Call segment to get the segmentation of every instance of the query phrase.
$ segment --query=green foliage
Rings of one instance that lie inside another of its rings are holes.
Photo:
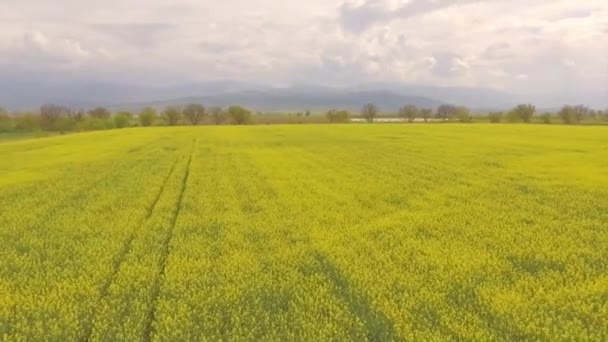
[[[520,122],[521,120],[521,116],[516,111],[510,110],[512,111],[507,112],[506,117],[507,122],[513,123]]]
[[[108,118],[104,119],[95,117],[88,117],[77,124],[79,130],[84,131],[91,131],[104,130],[116,128],[115,122],[112,118]]]
[[[53,125],[53,130],[63,133],[69,132],[74,130],[77,124],[75,120],[68,116],[62,116],[58,117]]]
[[[329,122],[332,123],[346,123],[350,122],[350,117],[351,117],[349,112],[345,110],[338,110],[332,109],[326,113],[326,117]]]
[[[463,106],[458,106],[460,107],[456,107],[455,111],[454,116],[458,121],[463,123],[467,123],[472,121],[472,117],[470,112],[469,109]]]
[[[39,117],[32,113],[25,113],[19,114],[15,116],[15,127],[17,130],[30,132],[39,130],[41,129],[39,119]]]
[[[552,117],[551,113],[546,113],[542,114],[540,118],[541,118],[541,122],[545,124],[551,124],[552,118]]]
[[[228,109],[228,114],[233,124],[238,125],[243,125],[252,123],[252,119],[251,112],[242,107],[238,106],[230,106]]]
[[[133,115],[132,113],[123,111],[118,113],[114,115],[113,120],[114,118],[114,126],[119,129],[128,127],[132,126]]]
[[[493,113],[489,113],[488,117],[490,122],[493,123],[499,123],[501,122],[503,117],[503,113],[501,112],[491,112]]]
[[[580,105],[576,106],[572,106],[566,105],[558,112],[558,115],[563,122],[564,123],[569,125],[573,124],[577,124],[581,122],[588,110],[588,108],[584,106]]]
[[[534,106],[530,104],[520,104],[512,110],[512,115],[516,116],[518,119],[526,123],[532,122],[531,121],[531,120],[536,110],[535,106]]]
[[[9,115],[1,108],[0,109],[0,132],[10,132],[14,130],[16,126],[16,124],[14,118]]]
[[[155,109],[150,107],[146,107],[142,111],[139,115],[139,119],[141,126],[145,127],[152,126],[156,120],[157,118],[157,113]]]

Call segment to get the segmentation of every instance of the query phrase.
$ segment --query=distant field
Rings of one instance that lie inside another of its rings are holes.
[[[365,125],[361,124],[130,129],[1,142],[0,151],[0,340],[308,340],[424,340],[431,339],[520,340],[608,340],[608,130],[604,127],[577,127],[530,125]]]

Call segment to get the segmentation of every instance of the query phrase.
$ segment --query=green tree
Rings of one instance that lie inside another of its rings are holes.
[[[143,109],[139,115],[139,120],[141,124],[141,126],[148,127],[148,126],[152,126],[157,117],[157,113],[155,109],[151,107],[147,107]]]
[[[4,109],[0,108],[0,132],[9,132],[14,130],[16,125],[16,123],[13,117],[8,114]]]
[[[552,117],[551,113],[545,113],[540,116],[541,120],[544,124],[550,124],[551,122]]]
[[[456,106],[455,116],[459,122],[470,122],[472,121],[472,117],[470,111],[467,107],[461,106],[457,107]]]
[[[492,123],[499,123],[502,121],[503,113],[501,112],[492,112],[488,114],[489,121]]]
[[[169,106],[164,109],[162,115],[165,121],[169,126],[173,126],[177,125],[182,114],[181,109],[180,107],[176,106]]]
[[[511,111],[520,119],[520,120],[526,123],[532,122],[531,121],[531,120],[536,110],[535,106],[534,106],[530,104],[521,104],[517,106]]]
[[[230,106],[228,109],[228,114],[230,117],[233,123],[234,124],[238,125],[242,125],[250,123],[252,119],[250,111],[240,106]]]
[[[576,107],[567,105],[563,107],[562,107],[558,114],[563,123],[568,124],[574,124],[579,122],[577,115],[577,113],[575,108]]]
[[[417,106],[413,105],[408,105],[401,107],[399,110],[398,115],[400,118],[407,119],[410,123],[414,121],[417,116],[419,116],[420,111],[419,110]]]
[[[371,104],[365,104],[362,109],[361,114],[364,119],[371,123],[377,117],[378,113],[378,109],[376,105],[369,103]]]
[[[350,122],[350,114],[348,111],[344,110],[338,110],[332,109],[326,113],[327,120],[331,123],[345,123]]]
[[[131,123],[133,116],[130,112],[123,111],[114,115],[114,126],[117,128],[123,128],[131,126]]]
[[[507,112],[505,118],[508,122],[513,123],[515,123],[521,121],[521,117],[520,116],[516,111],[511,110]]]
[[[30,112],[26,112],[15,116],[16,129],[23,131],[36,131],[41,129],[40,124],[40,117]]]

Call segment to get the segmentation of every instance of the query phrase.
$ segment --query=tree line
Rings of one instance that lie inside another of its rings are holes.
[[[258,115],[255,119],[252,111],[240,106],[218,107],[206,107],[201,104],[191,104],[184,106],[169,106],[160,111],[148,106],[137,113],[125,111],[112,112],[105,107],[97,107],[89,110],[75,109],[63,106],[50,104],[41,106],[38,112],[12,114],[0,108],[0,132],[23,131],[57,131],[62,132],[99,130],[140,126],[144,127],[155,126],[200,125],[204,124],[221,125],[228,124],[241,125],[257,123],[295,123],[312,122],[321,123],[320,116],[316,115],[313,121],[309,111],[293,114],[273,116],[273,120],[265,120],[271,115]],[[556,113],[544,113],[537,115],[536,107],[530,104],[521,104],[506,112],[493,112],[486,115],[473,115],[467,107],[445,104],[433,109],[408,104],[403,106],[390,116],[395,116],[407,122],[461,122],[486,121],[494,123],[507,122],[518,122],[529,123],[535,121],[547,124],[558,122],[571,125],[589,121],[594,122],[603,121],[608,123],[608,111],[594,110],[582,105],[573,106],[567,105],[563,107]],[[325,121],[331,123],[350,123],[355,116],[347,110],[332,109],[325,113]],[[365,104],[358,115],[369,123],[380,117],[380,109],[374,104]]]
[[[11,114],[0,108],[0,132],[19,131],[58,131],[63,132],[100,130],[133,127],[192,125],[209,124],[221,125],[226,124],[235,124],[240,125],[252,123],[252,112],[240,106],[231,106],[226,108],[216,107],[207,108],[200,104],[191,104],[183,107],[177,106],[169,106],[160,112],[151,107],[147,107],[135,114],[128,111],[112,112],[104,107],[97,107],[89,110],[75,109],[58,105],[42,105],[38,112],[15,113]]]
[[[445,104],[440,106],[434,111],[429,108],[423,108],[412,105],[405,105],[398,110],[397,116],[405,121],[412,122],[419,120],[426,122],[432,120],[436,121],[469,122],[473,122],[474,116],[467,107]],[[565,105],[556,113],[545,112],[538,116],[540,122],[547,124],[551,124],[554,120],[558,120],[565,124],[579,124],[585,121],[601,122],[600,121],[608,122],[608,108],[604,111],[600,110],[594,110],[583,105]],[[536,106],[529,104],[521,104],[506,112],[492,112],[486,115],[478,115],[474,117],[480,121],[488,121],[493,123],[508,122],[514,123],[518,122],[531,123],[537,113]],[[378,116],[379,111],[377,106],[370,104],[365,104],[361,111],[361,117],[369,122],[373,122]]]

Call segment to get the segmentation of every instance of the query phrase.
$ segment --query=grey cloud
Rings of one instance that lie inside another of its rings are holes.
[[[343,28],[348,31],[356,33],[367,30],[365,29],[377,22],[383,21],[391,17],[392,13],[389,9],[387,9],[381,1],[375,0],[368,0],[360,6],[354,6],[349,3],[344,3],[340,8],[340,21]]]
[[[556,18],[554,18],[558,20],[575,19],[581,19],[586,18],[592,15],[595,12],[591,9],[577,9],[577,10],[566,12],[560,15],[560,16]]]
[[[537,35],[542,34],[543,28],[539,26],[535,25],[515,25],[508,27],[501,27],[494,30],[494,33],[501,34],[506,34],[513,33],[522,34]]]
[[[485,59],[498,60],[509,58],[514,56],[513,48],[510,43],[504,42],[496,43],[489,46],[485,50],[482,55]]]
[[[440,78],[451,78],[462,74],[469,70],[470,67],[463,61],[462,57],[456,54],[449,52],[441,52],[433,54],[435,62],[431,70],[434,75]]]
[[[233,42],[211,41],[200,41],[197,45],[200,50],[204,53],[215,55],[235,53],[239,52],[243,52],[249,48],[251,44],[247,42],[239,42],[241,43]]]
[[[309,0],[304,2],[263,0],[233,0],[211,1],[189,0],[148,0],[144,6],[137,0],[80,1],[76,0],[0,0],[3,4],[0,13],[0,68],[49,71],[81,78],[119,80],[128,75],[139,82],[176,83],[210,79],[261,80],[285,84],[299,80],[325,84],[349,84],[368,81],[417,82],[439,85],[500,87],[526,93],[537,90],[548,93],[573,89],[589,92],[606,86],[604,49],[608,32],[608,2],[600,0],[568,1],[482,0]],[[565,67],[562,58],[570,58],[577,67]],[[514,79],[520,74],[530,75],[526,81]],[[24,37],[24,30],[33,32]]]
[[[395,9],[391,9],[381,0],[366,0],[362,5],[355,6],[347,2],[342,4],[340,8],[340,22],[343,28],[347,31],[355,33],[360,33],[377,23],[397,19],[404,19],[417,16],[422,15],[458,5],[480,2],[482,0],[411,0],[403,5]]]
[[[395,11],[395,16],[401,18],[405,18],[420,15],[431,12],[454,6],[458,5],[462,5],[482,1],[480,0],[412,0],[401,7]]]
[[[23,63],[31,65],[32,67],[39,66],[66,66],[80,61],[94,55],[94,52],[88,50],[82,47],[80,42],[72,39],[49,37],[39,32],[25,32],[18,50],[14,51],[14,56],[17,60],[15,64]]]
[[[110,36],[130,45],[138,47],[156,47],[160,42],[160,36],[165,32],[173,29],[175,25],[167,23],[123,23],[119,24],[115,23],[98,23],[89,25],[91,28],[100,33]]]

